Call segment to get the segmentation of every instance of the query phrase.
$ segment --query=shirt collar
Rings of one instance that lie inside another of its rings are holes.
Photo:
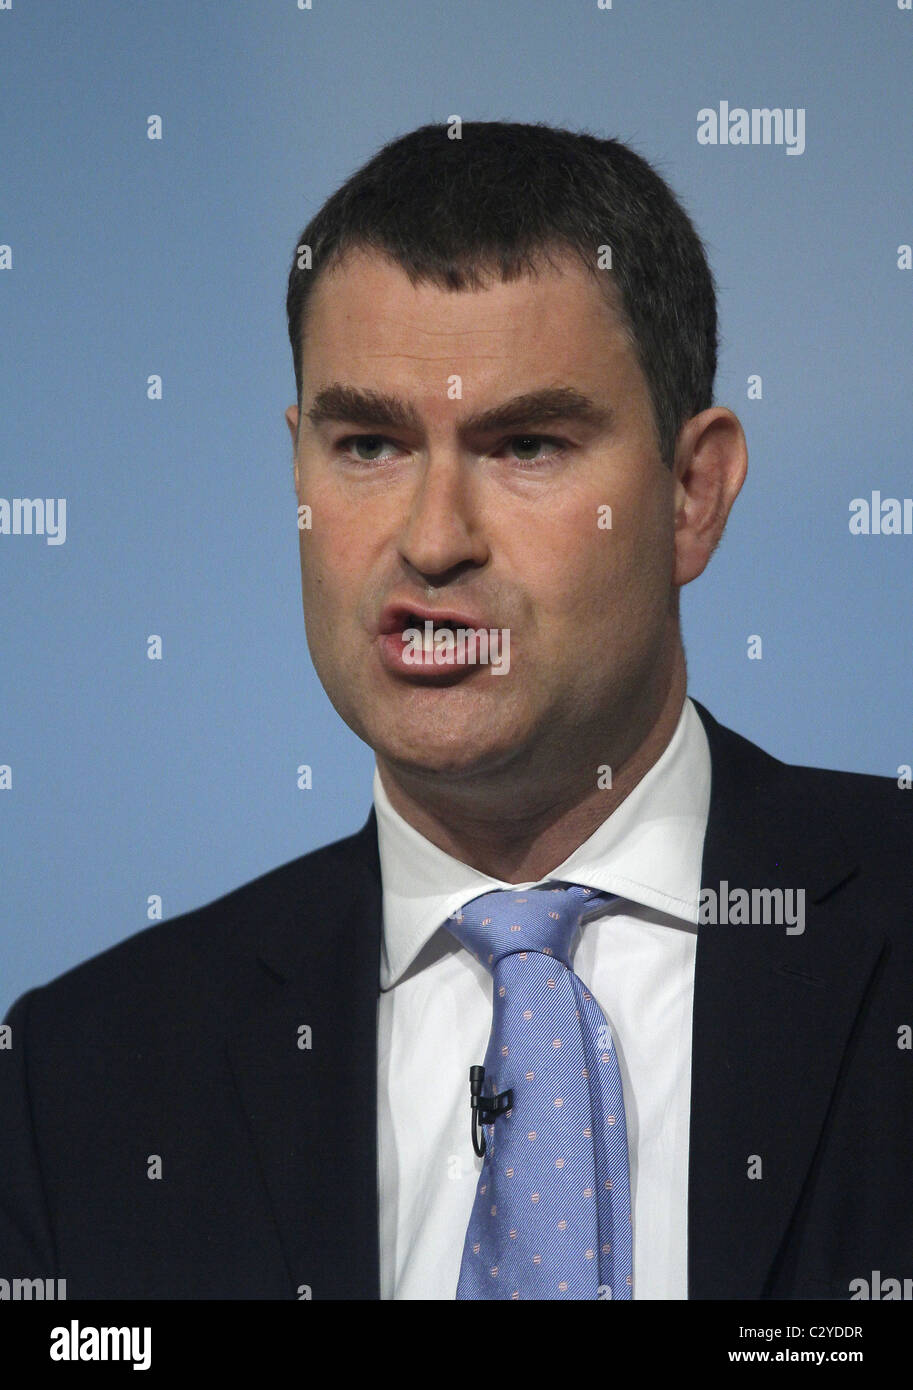
[[[561,879],[610,893],[694,925],[698,923],[701,866],[710,795],[710,751],[704,727],[690,699],[685,699],[674,734],[659,758],[615,811],[561,864],[540,880]],[[392,807],[375,765],[373,789],[382,880],[384,928],[380,988],[388,989],[402,976],[447,917],[478,895],[496,888],[529,888],[533,883],[510,884],[473,869],[428,841]]]

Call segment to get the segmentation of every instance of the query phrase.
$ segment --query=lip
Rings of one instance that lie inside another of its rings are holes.
[[[440,625],[468,628],[490,628],[490,624],[480,617],[466,612],[458,612],[454,609],[433,609],[421,604],[395,601],[386,605],[381,615],[378,626],[378,634],[382,636],[400,633],[409,625],[408,620],[410,616],[418,617],[421,625],[430,620],[436,627]]]
[[[435,662],[433,653],[427,653],[422,661],[406,660],[411,651],[403,641],[402,632],[416,624],[409,619],[418,619],[417,626],[424,632],[424,623],[431,622],[435,630],[440,626],[469,629],[490,628],[490,624],[477,615],[449,608],[433,609],[420,603],[394,601],[385,607],[379,620],[376,641],[381,662],[387,670],[396,675],[424,684],[445,685],[464,680],[481,668],[475,663],[461,659],[458,651],[451,662]]]

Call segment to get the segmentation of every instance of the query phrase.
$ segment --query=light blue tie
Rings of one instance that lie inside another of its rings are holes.
[[[620,1072],[608,1024],[589,992],[568,965],[580,919],[604,906],[614,896],[576,885],[550,883],[527,890],[495,890],[475,899],[446,921],[445,926],[493,975],[493,1024],[485,1060],[484,1098],[512,1092],[512,1104],[484,1127],[486,1150],[464,1248],[456,1299],[630,1299],[632,1295],[632,1237],[627,1138]]]

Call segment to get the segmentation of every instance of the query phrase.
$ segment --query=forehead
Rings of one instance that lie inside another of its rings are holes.
[[[385,256],[358,248],[320,275],[309,301],[302,340],[301,359],[303,387],[317,389],[327,379],[411,379],[417,389],[432,389],[451,375],[470,376],[464,388],[522,389],[550,380],[573,381],[596,392],[609,376],[631,388],[639,371],[614,284],[605,284],[569,253],[509,283],[493,276],[484,289],[449,290],[428,282],[413,284],[404,270]]]

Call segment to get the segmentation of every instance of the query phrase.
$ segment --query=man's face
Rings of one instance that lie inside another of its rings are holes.
[[[626,337],[593,277],[571,257],[533,277],[460,293],[419,284],[385,258],[357,250],[319,279],[311,298],[302,348],[302,413],[295,465],[297,499],[311,508],[312,528],[300,531],[303,600],[309,647],[317,673],[341,717],[376,751],[381,764],[403,775],[450,779],[505,774],[560,777],[570,761],[628,748],[621,731],[667,679],[677,632],[673,603],[674,480],[658,455],[647,385]],[[491,665],[406,664],[400,634],[413,612],[442,624],[510,631],[509,670],[496,676]],[[525,404],[499,423],[490,414],[521,397],[563,388],[566,397],[547,419]],[[327,392],[336,387],[397,402],[409,412],[399,424],[373,406]],[[588,415],[576,414],[570,391],[593,403]]]

